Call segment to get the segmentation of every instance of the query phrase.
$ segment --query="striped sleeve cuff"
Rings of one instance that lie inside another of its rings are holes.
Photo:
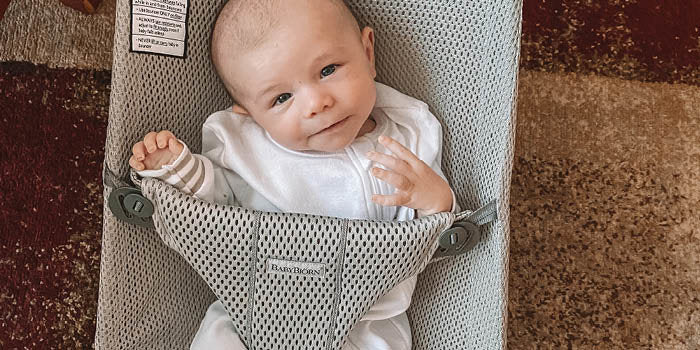
[[[203,184],[205,177],[205,168],[201,159],[193,156],[186,144],[183,143],[184,149],[175,161],[171,164],[162,166],[161,169],[141,171],[137,172],[140,176],[157,178],[173,186],[190,195],[199,191]]]

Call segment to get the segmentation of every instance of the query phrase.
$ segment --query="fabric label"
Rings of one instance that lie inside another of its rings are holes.
[[[189,0],[131,0],[131,51],[165,55],[184,58],[186,56],[187,20]]]
[[[286,274],[297,275],[309,277],[320,278],[325,277],[325,264],[308,262],[301,262],[273,259],[267,259],[267,273]]]

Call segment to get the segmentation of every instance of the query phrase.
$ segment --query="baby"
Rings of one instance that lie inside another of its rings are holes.
[[[142,176],[157,177],[187,193],[208,201],[276,212],[292,212],[359,219],[406,220],[443,211],[457,210],[453,193],[441,170],[442,131],[439,123],[423,103],[375,81],[374,31],[369,27],[361,28],[342,0],[231,0],[224,6],[215,24],[211,46],[212,59],[218,74],[235,102],[231,108],[211,115],[203,126],[202,155],[195,155],[169,131],[151,132],[134,146],[130,164]],[[411,331],[405,311],[410,304],[416,280],[414,276],[402,282],[377,301],[348,335],[344,349],[411,349]],[[190,349],[246,349],[219,301],[210,306]]]

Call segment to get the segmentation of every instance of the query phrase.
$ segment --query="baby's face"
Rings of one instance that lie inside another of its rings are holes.
[[[367,120],[376,100],[374,56],[374,34],[369,27],[360,32],[356,26],[346,25],[328,1],[284,1],[283,10],[280,14],[279,24],[270,31],[261,44],[237,57],[235,61],[224,64],[222,72],[234,82],[238,92],[237,103],[233,111],[251,116],[279,144],[293,150],[337,151],[349,145],[357,136],[360,129]]]

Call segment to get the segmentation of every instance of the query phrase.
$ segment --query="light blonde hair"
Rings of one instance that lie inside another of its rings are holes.
[[[234,58],[238,53],[253,49],[263,42],[268,32],[277,25],[280,5],[283,1],[309,1],[307,0],[229,0],[222,8],[217,17],[211,36],[211,59],[219,77],[234,100],[238,94],[236,84],[223,75],[223,63]],[[323,0],[329,2],[337,7],[339,16],[344,19],[360,33],[360,27],[354,16],[343,0]]]

